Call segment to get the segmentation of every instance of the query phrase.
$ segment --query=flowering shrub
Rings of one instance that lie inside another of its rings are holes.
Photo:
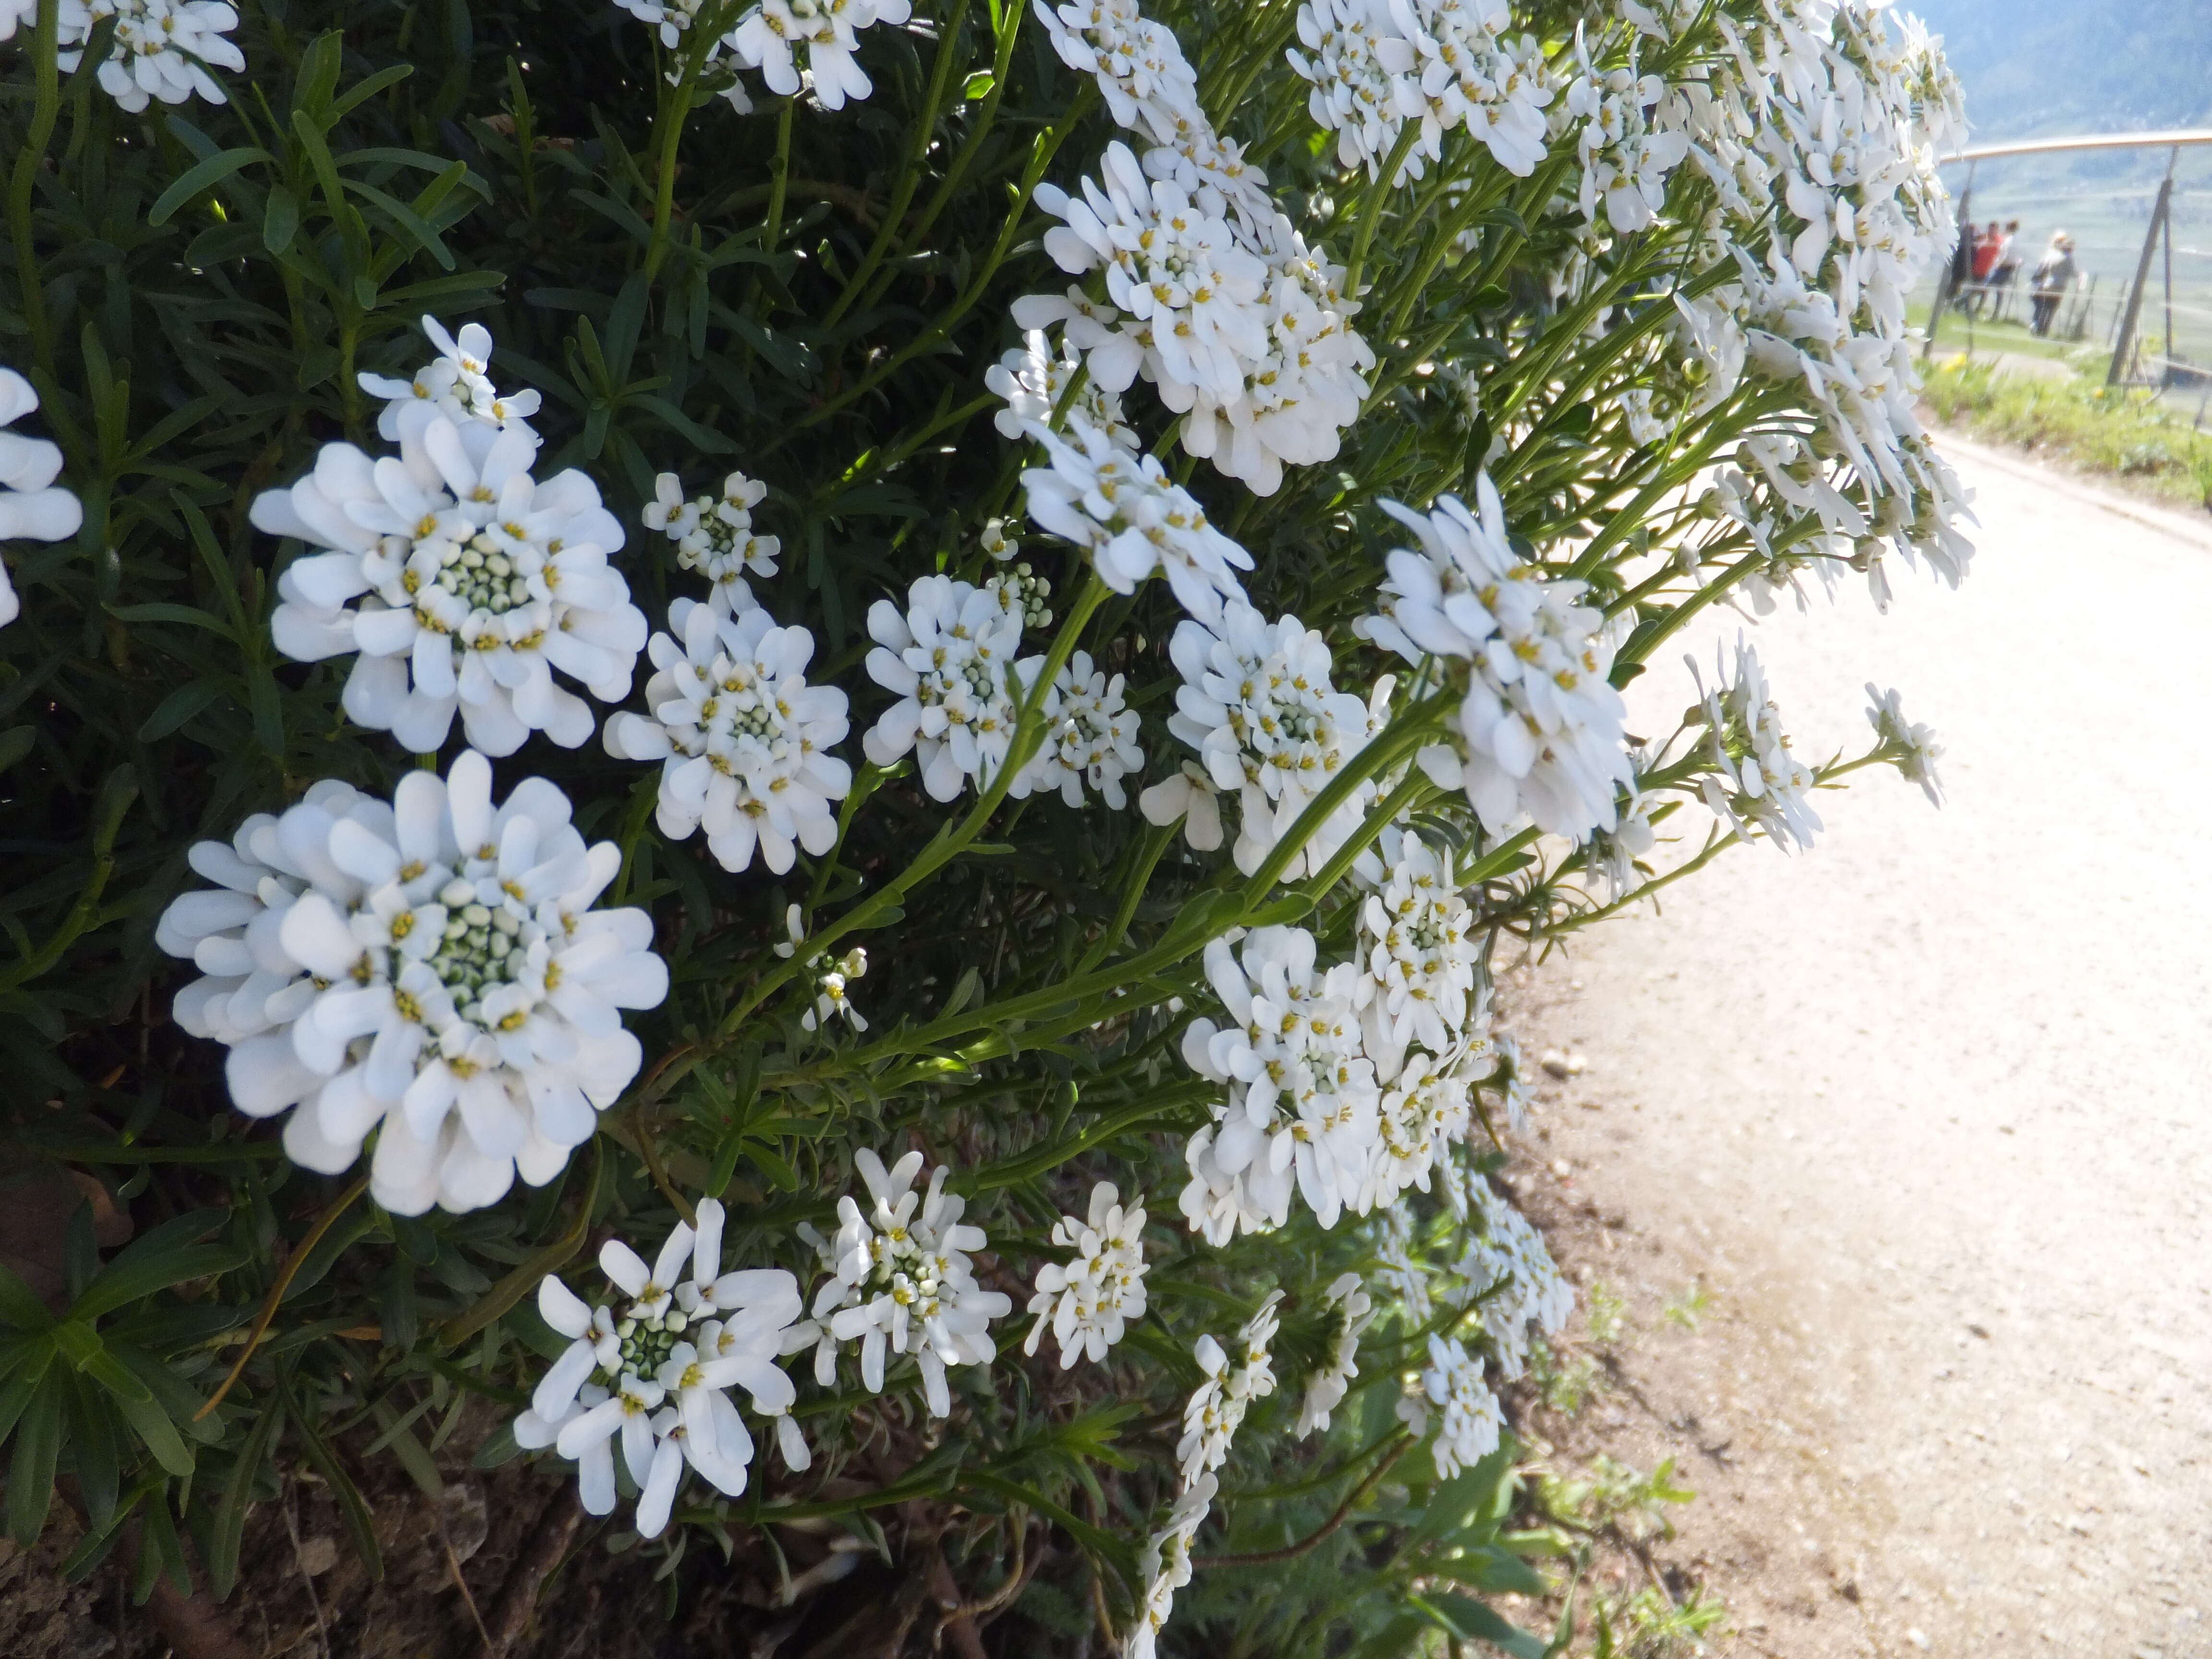
[[[913,1574],[948,1556],[962,1595],[939,1618],[1009,1652],[1415,1651],[1431,1631],[1535,1650],[1467,1591],[1515,1584],[1510,1386],[1571,1300],[1540,1241],[1490,1181],[1525,1093],[1489,991],[1498,951],[1564,939],[1749,841],[1814,844],[1814,791],[1880,763],[1938,796],[1929,732],[1871,686],[1873,747],[1825,763],[1796,754],[1752,646],[1680,684],[1673,732],[1636,737],[1624,691],[1708,607],[1759,614],[1859,574],[1881,604],[1899,562],[1958,580],[1969,555],[1959,487],[1918,425],[1904,296],[1951,234],[1934,159],[1960,114],[1936,44],[1865,0],[1621,0],[1612,10],[1442,0],[1048,4],[579,0],[410,8],[0,0],[8,228],[0,367],[0,1045],[15,1076],[7,1135],[27,1167],[75,1169],[141,1231],[103,1266],[84,1206],[44,1287],[0,1270],[0,1411],[12,1534],[33,1541],[64,1495],[82,1521],[73,1572],[131,1542],[136,1583],[233,1588],[247,1513],[304,1459],[376,1549],[355,1475],[372,1455],[426,1468],[425,1413],[487,1466],[527,1454],[681,1594],[799,1523],[862,1526]]]

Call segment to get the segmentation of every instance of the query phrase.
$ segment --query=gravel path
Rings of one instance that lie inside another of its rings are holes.
[[[1638,1352],[1650,1429],[1705,1493],[1684,1525],[1750,1650],[1790,1656],[1871,1653],[2196,1659],[2212,1655],[2212,777],[2205,764],[2212,678],[2212,543],[2160,530],[2164,516],[1954,444],[1984,524],[1973,573],[1959,592],[1905,579],[1887,617],[1857,589],[1756,629],[1777,699],[1802,754],[1865,747],[1864,681],[1893,684],[1946,745],[1944,811],[1887,772],[1820,801],[1828,830],[1809,856],[1749,848],[1525,977],[1516,1001],[1526,1042],[1586,1054],[1588,1073],[1550,1085],[1528,1187],[1536,1209],[1567,1222],[1567,1257],[1650,1300],[1695,1276],[1713,1296],[1713,1317],[1692,1338],[1651,1321]],[[1640,729],[1666,730],[1692,695],[1678,654],[1638,684]],[[1740,624],[1729,617],[1691,643],[1705,663]]]

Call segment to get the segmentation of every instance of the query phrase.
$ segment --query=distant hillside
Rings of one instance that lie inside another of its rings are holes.
[[[2033,136],[2212,125],[2212,0],[1899,0],[1900,9],[1916,11],[1945,40],[1948,55],[1964,83],[1973,137],[1986,142]]]

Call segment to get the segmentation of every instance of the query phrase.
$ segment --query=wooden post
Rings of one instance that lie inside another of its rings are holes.
[[[2157,248],[2169,209],[2179,145],[2170,150],[2169,167],[2160,185],[2138,263],[2137,270],[2125,305],[2108,371],[2107,386],[2119,385],[2131,361],[2142,300],[2153,256]]]
[[[1945,305],[1954,289],[1957,255],[1954,248],[1953,258],[1946,264],[1938,281],[1923,349],[1923,362],[1929,359]],[[1978,163],[1969,161],[1967,178],[1959,199],[1957,211],[1958,234],[1960,242],[1964,243],[1972,233],[1968,216],[1974,174]],[[1971,254],[1969,251],[1968,258],[1971,272]]]

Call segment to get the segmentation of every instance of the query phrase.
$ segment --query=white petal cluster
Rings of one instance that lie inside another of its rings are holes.
[[[617,6],[653,30],[664,48],[678,49],[714,0],[614,0]],[[721,64],[722,53],[734,49],[734,29],[708,47],[704,64],[711,68],[700,84],[714,87],[738,113],[750,113],[754,106],[751,98],[730,66]],[[672,85],[680,76],[672,70],[669,78]],[[750,64],[740,56],[737,61]]]
[[[1944,751],[1942,746],[1935,743],[1929,726],[1908,721],[1901,710],[1900,693],[1893,688],[1883,693],[1871,681],[1865,688],[1871,702],[1866,713],[1881,742],[1896,750],[1895,766],[1907,781],[1918,784],[1932,805],[1942,805],[1942,789],[1935,765]]]
[[[378,418],[378,434],[387,442],[398,442],[405,430],[421,431],[431,414],[442,416],[459,428],[479,424],[496,432],[514,428],[536,441],[529,419],[542,407],[541,395],[535,388],[502,395],[489,378],[489,362],[495,346],[489,331],[480,324],[464,325],[457,337],[432,316],[424,315],[419,323],[439,355],[406,380],[364,372],[356,377],[362,391],[387,400]]]
[[[1109,1348],[1121,1340],[1127,1324],[1143,1317],[1147,1305],[1142,1236],[1146,1217],[1141,1202],[1125,1207],[1114,1184],[1100,1181],[1092,1188],[1086,1219],[1062,1216],[1050,1233],[1053,1245],[1074,1252],[1067,1263],[1047,1263],[1039,1268],[1028,1311],[1036,1316],[1024,1352],[1035,1355],[1048,1328],[1060,1346],[1062,1369],[1072,1369],[1079,1358],[1103,1362]]]
[[[938,802],[953,800],[970,780],[987,788],[1006,758],[1018,717],[1019,703],[1044,666],[1042,656],[1019,657],[1024,619],[1002,605],[997,592],[938,574],[914,581],[903,614],[889,600],[877,600],[868,613],[869,635],[876,641],[865,663],[871,678],[897,698],[863,737],[864,753],[875,766],[887,767],[915,751],[925,791]]]
[[[1432,1453],[1437,1478],[1447,1480],[1498,1449],[1503,1424],[1498,1401],[1484,1380],[1483,1363],[1458,1340],[1433,1335],[1429,1339],[1430,1366],[1408,1382],[1397,1413],[1418,1439],[1427,1436],[1432,1418],[1437,1429]]]
[[[1379,891],[1370,893],[1361,908],[1358,939],[1372,986],[1365,1013],[1366,1050],[1384,1080],[1396,1077],[1408,1047],[1416,1043],[1433,1054],[1443,1054],[1455,1045],[1470,1022],[1480,951],[1474,930],[1474,913],[1457,889],[1449,850],[1431,846],[1410,830],[1387,835],[1388,872]]]
[[[1356,1200],[1364,1184],[1377,1131],[1378,1094],[1372,1062],[1362,1053],[1358,1010],[1361,969],[1351,962],[1317,970],[1316,938],[1302,927],[1269,927],[1255,930],[1240,941],[1217,938],[1204,952],[1207,978],[1231,1023],[1223,1027],[1201,1017],[1185,1030],[1182,1053],[1193,1071],[1227,1087],[1212,1127],[1196,1132],[1186,1153],[1192,1176],[1178,1203],[1191,1228],[1218,1248],[1237,1235],[1286,1223],[1293,1188],[1301,1193],[1324,1227],[1334,1226],[1346,1204]]]
[[[1141,1561],[1146,1581],[1140,1619],[1122,1647],[1123,1659],[1155,1659],[1158,1634],[1170,1616],[1176,1592],[1188,1583],[1192,1571],[1189,1549],[1218,1493],[1218,1471],[1252,1401],[1273,1393],[1275,1384],[1269,1351],[1278,1324],[1279,1291],[1271,1292],[1238,1334],[1241,1362],[1232,1370],[1230,1356],[1210,1334],[1201,1335],[1194,1350],[1204,1378],[1186,1405],[1184,1435],[1177,1448],[1182,1468],[1177,1498],[1163,1528],[1149,1537]]]
[[[1033,0],[1035,10],[1059,56],[1071,69],[1094,76],[1115,121],[1123,128],[1144,131],[1164,143],[1199,110],[1195,75],[1170,29],[1142,15],[1134,0],[1074,0],[1054,7],[1044,0]]]
[[[1578,206],[1585,221],[1595,221],[1601,204],[1608,228],[1618,235],[1649,228],[1664,205],[1668,179],[1689,152],[1689,134],[1677,126],[1655,126],[1647,112],[1659,110],[1668,96],[1666,81],[1656,75],[1639,75],[1633,62],[1604,70],[1592,67],[1585,41],[1578,37],[1577,71],[1567,79],[1556,113],[1559,128],[1574,135],[1579,165]]]
[[[228,102],[224,86],[209,72],[210,66],[237,70],[246,68],[243,54],[227,35],[238,26],[238,13],[222,0],[58,0],[58,65],[65,73],[74,73],[96,24],[109,18],[116,20],[112,53],[95,75],[100,86],[126,112],[143,112],[155,99],[169,105],[182,104],[196,94],[214,105]],[[15,0],[0,9],[0,40],[9,37],[19,15],[27,25],[36,20],[36,0]]]
[[[782,1455],[794,1471],[807,1468],[811,1457],[790,1411],[797,1391],[776,1360],[788,1348],[802,1306],[793,1275],[780,1269],[720,1271],[724,1208],[708,1199],[698,1205],[698,1229],[678,1222],[650,1269],[627,1243],[610,1238],[599,1250],[600,1268],[622,1296],[615,1301],[587,1304],[555,1276],[539,1282],[538,1305],[548,1326],[572,1341],[540,1380],[513,1428],[516,1443],[528,1450],[550,1447],[577,1465],[580,1494],[587,1513],[609,1515],[617,1504],[615,1445],[638,1492],[635,1521],[638,1534],[650,1539],[665,1530],[687,1465],[727,1497],[744,1492],[756,1447],[731,1392],[742,1388],[757,1413],[775,1422]]]
[[[859,33],[878,24],[903,24],[912,15],[908,0],[763,0],[740,19],[726,40],[738,60],[759,70],[769,90],[783,96],[799,93],[803,83],[824,110],[840,110],[848,100],[866,100],[873,85],[854,58]],[[803,47],[807,59],[803,82],[796,56]]]
[[[1479,477],[1480,516],[1448,495],[1425,516],[1389,501],[1383,507],[1413,532],[1420,549],[1391,550],[1378,613],[1354,623],[1354,632],[1416,664],[1432,656],[1452,675],[1462,695],[1452,743],[1423,750],[1419,763],[1440,787],[1462,788],[1486,831],[1498,836],[1526,818],[1543,831],[1581,841],[1594,829],[1610,829],[1617,820],[1616,790],[1632,782],[1622,726],[1626,706],[1607,679],[1613,658],[1597,611],[1579,604],[1587,584],[1552,576],[1510,550],[1498,494],[1486,475]]]
[[[644,507],[641,516],[647,527],[659,531],[676,544],[679,566],[704,576],[710,584],[710,604],[718,615],[736,616],[756,604],[744,576],[748,573],[764,578],[776,574],[781,538],[754,533],[750,512],[766,495],[766,486],[738,471],[726,476],[720,497],[703,495],[686,500],[678,475],[665,472],[656,477],[656,499]]]
[[[193,960],[204,975],[177,994],[173,1016],[187,1031],[228,1045],[226,1074],[234,1104],[256,1118],[292,1110],[283,1139],[294,1161],[325,1174],[344,1170],[377,1131],[370,1194],[387,1211],[417,1215],[435,1204],[457,1212],[497,1202],[519,1173],[533,1186],[551,1179],[639,1070],[642,1050],[622,1024],[621,1010],[657,1007],[669,983],[645,910],[592,908],[621,864],[613,842],[588,846],[570,822],[570,802],[554,784],[530,778],[495,806],[489,763],[468,750],[445,777],[410,770],[389,803],[330,781],[281,815],[249,817],[231,842],[196,843],[189,862],[216,888],[184,893],[164,911],[155,937],[161,950]]]
[[[1363,167],[1374,180],[1411,122],[1417,130],[1390,183],[1421,177],[1428,161],[1440,159],[1443,136],[1463,125],[1508,171],[1526,178],[1547,153],[1546,108],[1554,93],[1540,47],[1533,37],[1510,38],[1510,10],[1498,0],[1306,0],[1296,21],[1303,50],[1286,54],[1293,70],[1313,85],[1308,108],[1317,126],[1337,135],[1339,163],[1346,169]]]
[[[839,1200],[840,1227],[834,1238],[817,1244],[830,1276],[817,1291],[811,1311],[817,1330],[816,1379],[826,1385],[834,1380],[837,1344],[860,1341],[863,1382],[873,1392],[883,1389],[886,1357],[908,1353],[917,1358],[930,1415],[942,1418],[951,1412],[947,1366],[989,1364],[996,1352],[988,1325],[1012,1310],[1006,1295],[981,1289],[973,1274],[969,1254],[987,1247],[982,1230],[961,1222],[965,1200],[944,1191],[949,1169],[933,1168],[924,1192],[913,1189],[924,1159],[919,1152],[908,1152],[887,1170],[874,1152],[862,1147],[854,1158],[872,1203],[866,1211],[848,1194]]]
[[[1289,615],[1271,622],[1242,600],[1231,604],[1212,628],[1193,619],[1179,623],[1170,641],[1170,656],[1182,678],[1169,731],[1198,754],[1203,788],[1237,797],[1240,830],[1232,853],[1238,869],[1251,875],[1279,845],[1312,801],[1365,745],[1387,716],[1388,680],[1379,685],[1372,705],[1332,686],[1332,657],[1324,637]],[[1289,880],[1321,869],[1357,830],[1375,794],[1372,783],[1361,785],[1316,829],[1284,872]],[[1182,817],[1192,845],[1218,844],[1218,814],[1194,814],[1194,782],[1179,775],[1144,791],[1139,804],[1148,821],[1164,825]]]
[[[850,1000],[850,984],[866,975],[867,966],[866,951],[856,946],[834,960],[823,950],[807,951],[800,907],[793,902],[787,907],[786,919],[787,939],[774,945],[775,954],[787,960],[804,952],[801,965],[809,976],[816,996],[812,1006],[801,1016],[800,1028],[811,1033],[842,1018],[856,1032],[866,1032],[869,1023]]]
[[[1479,1030],[1435,1054],[1417,1048],[1407,1054],[1392,1079],[1382,1090],[1378,1104],[1378,1133],[1370,1170],[1357,1207],[1364,1210],[1388,1207],[1410,1187],[1429,1191],[1431,1171],[1448,1163],[1450,1148],[1463,1142],[1473,1121],[1477,1091],[1497,1070],[1497,1051],[1486,1033]]]
[[[996,429],[1009,441],[1025,437],[1031,423],[1049,427],[1077,373],[1084,368],[1081,357],[1065,341],[1056,351],[1040,328],[1027,331],[1024,346],[1009,350],[986,374],[986,386],[1007,404],[993,416]],[[1141,447],[1136,433],[1126,423],[1119,397],[1086,376],[1069,407],[1085,425],[1104,434],[1115,445],[1134,454]]]
[[[1456,1269],[1470,1299],[1480,1299],[1477,1313],[1503,1378],[1510,1382],[1522,1376],[1532,1329],[1547,1336],[1559,1332],[1573,1312],[1573,1289],[1559,1270],[1539,1231],[1479,1175],[1468,1185],[1482,1236],[1471,1241]]]
[[[6,430],[16,420],[38,410],[40,399],[30,382],[15,370],[0,368],[0,540],[62,541],[76,534],[82,524],[82,503],[73,492],[55,483],[64,462],[60,449],[51,441]],[[3,564],[0,564],[0,627],[20,614],[21,605]]]
[[[1144,127],[1159,143],[1141,158],[1117,142],[1102,156],[1098,179],[1083,179],[1079,197],[1044,185],[1035,194],[1038,204],[1066,222],[1047,233],[1047,252],[1073,275],[1103,270],[1109,298],[1096,301],[1073,287],[1065,296],[1031,295],[1015,301],[1015,320],[1028,330],[1058,325],[1098,386],[1118,395],[1141,374],[1182,421],[1182,447],[1265,495],[1279,488],[1283,465],[1310,465],[1332,459],[1365,396],[1375,356],[1350,323],[1359,307],[1340,290],[1341,270],[1302,238],[1269,200],[1265,179],[1193,104],[1178,111],[1147,105]]]
[[[828,851],[836,838],[836,803],[850,789],[850,768],[827,751],[848,733],[846,693],[833,686],[809,686],[805,677],[815,641],[804,627],[781,628],[757,605],[731,617],[695,600],[678,599],[669,608],[670,633],[654,635],[647,648],[656,671],[645,687],[649,714],[620,712],[608,717],[602,738],[608,752],[621,759],[663,762],[657,821],[663,833],[679,840],[704,825],[709,850],[725,869],[748,869],[757,848],[768,869],[781,875],[792,868],[797,847],[817,856]]]
[[[1672,88],[1659,118],[1686,133],[1689,159],[1714,186],[1719,203],[1707,231],[1736,279],[1686,303],[1679,343],[1701,380],[1706,407],[1725,398],[1746,373],[1792,386],[1821,420],[1818,459],[1866,519],[1864,532],[1850,531],[1824,514],[1830,532],[1863,536],[1858,559],[1883,593],[1873,559],[1886,544],[1957,582],[1972,550],[1960,529],[1969,496],[1930,447],[1915,410],[1919,381],[1905,315],[1907,300],[1931,262],[1948,256],[1957,229],[1936,161],[1961,125],[1957,83],[1926,30],[1863,0],[1779,0],[1748,20],[1715,15],[1728,52],[1720,63]]]
[[[448,392],[420,398],[395,396],[398,455],[373,458],[348,442],[325,444],[307,477],[256,498],[250,514],[257,528],[321,549],[294,561],[281,574],[271,633],[283,654],[305,662],[356,653],[343,697],[347,715],[422,754],[440,749],[458,710],[470,745],[494,757],[513,753],[535,729],[567,748],[582,744],[596,725],[587,703],[555,683],[556,670],[609,703],[626,698],[648,627],[609,556],[623,545],[623,532],[586,475],[570,468],[541,483],[530,471],[539,441],[523,419],[453,418],[440,407]]]
[[[1125,677],[1096,668],[1088,653],[1078,650],[1065,664],[1046,695],[1043,743],[1009,793],[1018,797],[1032,793],[1058,793],[1066,806],[1081,808],[1086,787],[1115,811],[1127,805],[1123,780],[1142,769],[1145,757],[1138,743],[1139,720],[1124,702]]]
[[[1308,1378],[1295,1431],[1301,1437],[1330,1427],[1333,1413],[1348,1392],[1349,1380],[1358,1374],[1356,1360],[1359,1337],[1376,1316],[1374,1304],[1357,1273],[1346,1273],[1333,1282],[1322,1296],[1334,1325],[1323,1360]]]
[[[1424,1323],[1432,1316],[1433,1305],[1425,1262],[1414,1256],[1413,1218],[1408,1206],[1394,1204],[1376,1211],[1376,1255],[1379,1264],[1378,1277],[1389,1289],[1396,1303],[1414,1322]]]
[[[1032,423],[1028,433],[1045,448],[1049,465],[1023,472],[1028,516],[1036,525],[1083,548],[1101,579],[1116,592],[1129,593],[1155,571],[1164,575],[1179,603],[1194,617],[1218,620],[1224,601],[1244,598],[1236,571],[1252,568],[1251,555],[1212,526],[1197,500],[1168,477],[1157,456],[1136,454],[1119,446],[1107,432],[1078,417],[1060,434]]]
[[[1708,805],[1747,839],[1759,829],[1782,851],[1809,848],[1822,823],[1810,803],[1814,775],[1791,751],[1756,651],[1740,635],[1736,647],[1733,677],[1727,674],[1725,657],[1717,665],[1716,684],[1705,690],[1693,658],[1685,658],[1698,683],[1714,769],[1701,778],[1701,791]]]
[[[1036,574],[1025,560],[987,579],[982,585],[1009,617],[1018,621],[1026,631],[1049,628],[1054,615],[1048,603],[1053,587],[1049,580]],[[993,556],[1011,557],[1019,546],[1004,533],[1003,520],[993,520],[981,541],[988,554],[994,546],[1005,550]]]

